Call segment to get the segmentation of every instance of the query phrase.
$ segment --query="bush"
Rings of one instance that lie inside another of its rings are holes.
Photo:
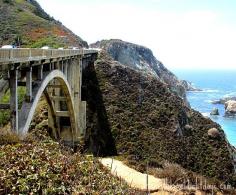
[[[47,36],[49,37],[45,37],[37,40],[29,46],[32,48],[40,48],[47,45],[48,46],[52,48],[55,48],[64,47],[64,45],[59,43],[58,38],[54,36]]]
[[[187,178],[187,171],[182,168],[182,167],[177,164],[176,164],[165,162],[163,166],[163,169],[157,169],[156,173],[157,177],[162,178],[166,178],[170,184],[178,184],[178,182],[180,182]]]
[[[13,4],[12,0],[3,0],[4,3],[9,3],[7,4],[13,5]]]

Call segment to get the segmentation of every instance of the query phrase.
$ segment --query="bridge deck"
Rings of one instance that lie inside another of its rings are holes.
[[[98,52],[97,50],[89,49],[80,49],[74,50],[66,49],[62,50],[54,49],[36,49],[22,48],[20,49],[0,49],[0,71],[11,69],[11,65],[22,63],[32,62],[46,60],[51,60],[61,58],[65,58],[75,56],[82,56],[96,53]]]

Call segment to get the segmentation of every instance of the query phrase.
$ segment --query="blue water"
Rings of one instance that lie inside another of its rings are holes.
[[[203,90],[202,92],[188,92],[187,95],[188,100],[192,108],[200,112],[204,115],[208,116],[214,121],[221,125],[224,130],[229,141],[232,145],[236,146],[236,118],[228,118],[224,117],[224,105],[212,104],[211,103],[212,100],[216,100],[225,97],[232,96],[236,96],[236,70],[232,71],[219,71],[221,70],[216,71],[210,70],[212,71],[200,70],[176,70],[178,71],[173,71],[179,78],[190,81],[197,87]],[[218,108],[221,116],[210,116],[210,112],[211,112],[213,108]]]

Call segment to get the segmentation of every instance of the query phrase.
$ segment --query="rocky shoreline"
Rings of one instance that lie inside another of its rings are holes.
[[[226,102],[231,100],[236,101],[236,97],[224,97],[226,98],[222,98],[218,100],[214,100],[210,103],[215,104],[225,104]]]
[[[225,105],[225,115],[223,116],[228,117],[235,117],[236,115],[236,97],[227,97],[225,98],[220,98],[222,99],[212,101],[212,104],[221,104]],[[212,113],[211,111],[211,115],[219,115],[218,109],[217,108],[213,108]]]

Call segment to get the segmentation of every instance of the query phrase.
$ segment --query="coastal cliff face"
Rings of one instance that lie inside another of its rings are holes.
[[[54,48],[71,46],[82,47],[88,47],[87,43],[64,26],[60,22],[55,20],[44,11],[38,3],[34,0],[0,0],[0,45],[8,45],[13,44],[17,46],[26,47],[34,47],[39,48],[46,45]]]
[[[186,100],[185,90],[194,90],[195,88],[191,86],[190,82],[180,80],[170,71],[158,60],[154,56],[150,49],[143,46],[138,45],[122,41],[122,40],[113,39],[111,40],[102,40],[90,45],[90,47],[100,48],[104,50],[115,60],[128,67],[132,68],[136,70],[141,70],[145,75],[157,78],[162,82],[168,85],[171,91],[177,93],[181,97]]]
[[[161,82],[157,77],[152,77],[144,75],[142,71],[133,69],[123,65],[118,62],[113,60],[106,52],[102,51],[99,58],[94,66],[89,66],[84,72],[83,82],[86,89],[83,93],[83,98],[87,100],[88,106],[87,121],[88,125],[86,139],[86,145],[95,155],[110,155],[118,154],[126,158],[127,163],[141,171],[145,170],[147,160],[152,169],[159,168],[165,160],[176,163],[187,169],[204,175],[211,178],[215,178],[224,181],[231,181],[234,173],[233,159],[229,149],[230,147],[220,126],[209,119],[204,118],[201,114],[187,107],[182,99],[170,91],[165,83]],[[217,129],[217,134],[208,133],[211,128]]]

